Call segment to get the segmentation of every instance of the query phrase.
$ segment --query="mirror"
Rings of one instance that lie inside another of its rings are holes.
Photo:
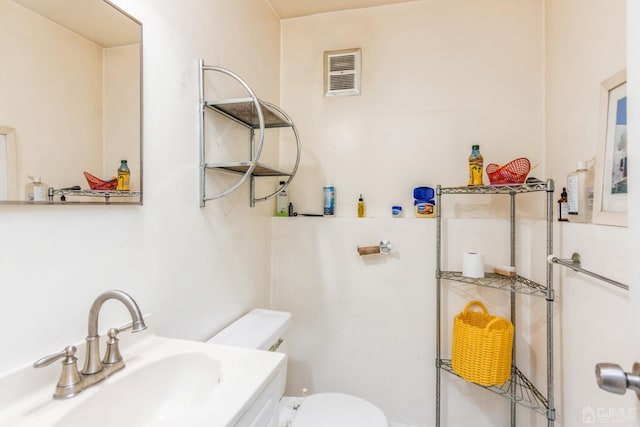
[[[141,78],[141,24],[104,0],[0,0],[0,151],[0,203],[126,203],[142,204]],[[107,182],[117,176],[121,161],[126,159],[130,170],[129,191],[91,190],[84,171]],[[26,201],[26,189],[32,186],[33,178],[39,178],[47,189],[46,200]]]

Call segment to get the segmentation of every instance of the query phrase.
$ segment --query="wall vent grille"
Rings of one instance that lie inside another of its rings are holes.
[[[360,94],[361,66],[361,48],[351,49],[324,52],[324,88],[325,96],[347,96]]]

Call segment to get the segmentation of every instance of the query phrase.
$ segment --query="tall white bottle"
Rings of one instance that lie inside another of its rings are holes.
[[[568,218],[570,222],[577,222],[586,223],[591,222],[593,208],[594,186],[593,174],[587,169],[587,162],[583,161],[578,161],[576,171],[570,174],[567,179],[568,209]]]

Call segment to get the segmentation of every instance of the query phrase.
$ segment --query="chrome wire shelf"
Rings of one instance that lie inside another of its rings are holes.
[[[554,302],[553,279],[553,269],[547,263],[545,286],[518,275],[510,277],[489,273],[482,279],[465,278],[460,272],[443,271],[443,239],[447,239],[447,233],[443,233],[442,221],[443,201],[442,196],[449,194],[493,194],[508,195],[510,199],[509,216],[509,243],[510,265],[516,265],[516,195],[523,193],[546,192],[546,257],[553,253],[553,201],[554,184],[553,180],[542,181],[530,179],[523,185],[446,187],[436,186],[436,203],[438,207],[436,229],[436,291],[437,295],[436,316],[436,427],[441,426],[441,389],[442,371],[457,375],[452,369],[450,360],[442,359],[443,323],[444,312],[443,307],[443,295],[450,286],[462,283],[508,291],[510,307],[510,320],[515,326],[517,315],[517,293],[525,294],[537,297],[546,297],[546,394],[544,395],[527,379],[517,367],[513,366],[510,379],[500,387],[481,387],[505,397],[510,404],[510,426],[515,427],[517,423],[517,406],[523,406],[545,416],[547,420],[547,427],[553,427],[555,422],[554,395],[554,371],[553,306]],[[516,360],[516,340],[514,340],[512,351],[513,360]],[[448,281],[452,285],[444,285]]]
[[[244,175],[255,163],[255,165],[252,174],[254,176],[273,176],[277,177],[282,176],[292,176],[291,172],[271,167],[255,161],[240,161],[238,162],[233,162],[209,163],[205,164],[205,168],[210,169],[216,169],[221,171]]]
[[[204,105],[209,108],[249,128],[258,129],[260,128],[259,116],[255,105],[251,98],[235,98],[237,99],[225,100],[205,101]],[[281,115],[270,103],[257,99],[257,101],[262,109],[264,124],[265,128],[291,127],[293,123]]]
[[[74,190],[62,190],[60,189],[54,190],[50,188],[48,197],[50,203],[54,202],[54,196],[60,196],[60,202],[67,202],[66,197],[97,197],[104,198],[105,203],[109,204],[112,198],[130,198],[135,197],[140,198],[143,192],[139,191],[128,191],[106,190],[92,190],[88,189]]]
[[[511,277],[504,276],[493,273],[485,273],[485,278],[470,278],[463,276],[461,272],[445,271],[436,272],[436,278],[444,279],[469,284],[503,290],[530,295],[545,297],[547,296],[548,289],[544,286],[519,275]]]
[[[484,388],[509,400],[515,403],[531,409],[552,420],[555,418],[554,414],[549,414],[549,408],[548,401],[542,394],[526,377],[516,366],[512,366],[512,373],[510,379],[501,386],[485,386],[473,383],[478,386]],[[463,379],[453,370],[450,359],[440,359],[439,368],[459,378]]]
[[[524,193],[546,191],[547,189],[547,183],[543,182],[537,182],[530,184],[515,185],[485,186],[470,186],[448,187],[440,187],[441,194],[501,194]]]
[[[85,189],[81,190],[54,190],[53,193],[55,195],[77,196],[98,197],[137,197],[141,195],[141,191],[128,191],[106,190],[96,190]]]

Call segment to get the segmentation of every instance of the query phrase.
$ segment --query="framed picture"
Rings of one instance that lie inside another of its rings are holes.
[[[601,83],[601,90],[598,145],[596,160],[593,215],[592,222],[605,225],[622,226],[627,226],[627,95],[626,70],[622,70]]]
[[[15,129],[0,125],[0,201],[14,200],[18,200],[17,188],[16,157]]]

